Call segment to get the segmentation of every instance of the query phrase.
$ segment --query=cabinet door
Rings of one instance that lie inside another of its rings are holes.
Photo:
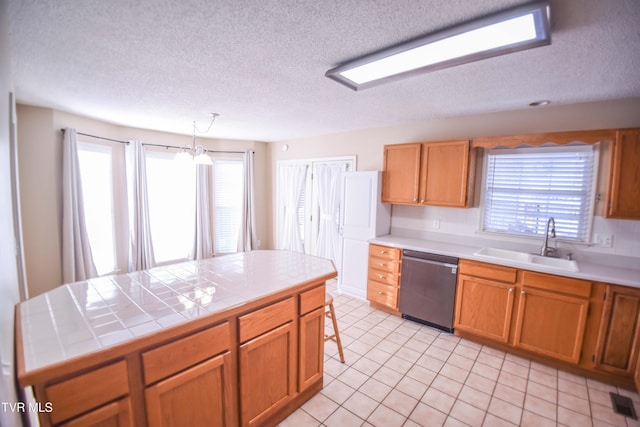
[[[295,396],[296,382],[296,350],[294,322],[290,322],[255,338],[240,346],[240,382],[241,422],[242,426],[254,426],[263,425],[270,416],[285,406]]]
[[[232,382],[235,381],[231,369],[232,358],[230,352],[226,352],[149,387],[145,391],[146,406],[148,423],[150,427],[167,426],[187,426],[191,427],[224,426],[232,426],[237,424],[237,412]]]
[[[520,296],[515,335],[515,346],[540,354],[572,363],[579,363],[589,304],[588,299],[553,293],[531,288],[523,288]]]
[[[298,389],[300,393],[318,381],[322,381],[323,371],[324,349],[324,308],[319,308],[301,317],[299,321],[299,364]]]
[[[106,405],[100,408],[94,410],[67,423],[61,424],[65,427],[126,427],[133,426],[133,422],[131,416],[131,405],[129,397]]]
[[[619,130],[613,146],[610,181],[609,198],[609,203],[607,216],[614,218],[640,219],[640,168],[637,167],[640,162],[640,129],[634,129],[632,130]]]
[[[467,193],[469,173],[469,140],[464,140],[428,143],[423,144],[422,165],[420,183],[420,204],[456,207],[465,207],[467,203]]]
[[[414,204],[418,202],[420,178],[420,168],[422,144],[420,143],[388,145],[384,147],[383,181],[382,200],[385,203]]]
[[[509,336],[514,298],[514,285],[481,279],[469,276],[459,275],[456,296],[456,311],[454,328],[505,343],[509,341]]]
[[[640,319],[640,290],[610,285],[607,289],[606,296],[598,338],[594,363],[597,369],[623,375],[633,375],[637,357],[639,334],[638,324]]]

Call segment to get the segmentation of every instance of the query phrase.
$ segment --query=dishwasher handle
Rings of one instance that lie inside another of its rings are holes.
[[[428,253],[405,249],[403,252],[403,259],[410,259],[418,261],[431,261],[435,263],[444,264],[449,264],[457,267],[458,262],[458,258],[444,255]]]

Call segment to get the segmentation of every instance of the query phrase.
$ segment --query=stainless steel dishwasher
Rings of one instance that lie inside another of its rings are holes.
[[[458,258],[409,250],[403,250],[399,299],[399,310],[404,318],[412,320],[435,327],[448,332],[453,332],[453,322]]]

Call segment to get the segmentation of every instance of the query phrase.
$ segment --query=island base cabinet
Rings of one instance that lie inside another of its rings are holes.
[[[268,420],[294,398],[296,387],[296,351],[294,322],[289,322],[251,340],[240,346],[240,358],[241,422],[242,426],[258,426],[268,424]]]
[[[515,335],[515,346],[529,351],[572,363],[577,364],[580,359],[588,311],[589,301],[581,298],[533,289],[523,289],[520,296]]]
[[[188,426],[193,427],[229,427],[236,425],[235,406],[231,401],[233,394],[231,364],[231,352],[226,352],[147,388],[145,394],[148,423],[150,427]]]
[[[128,427],[133,426],[131,406],[130,398],[125,398],[106,405],[100,408],[94,410],[67,423],[61,425],[65,427]]]
[[[324,351],[324,310],[320,308],[305,315],[300,318],[299,336],[299,345],[300,349],[299,356],[299,361],[298,390],[302,392],[322,378],[323,373]]]

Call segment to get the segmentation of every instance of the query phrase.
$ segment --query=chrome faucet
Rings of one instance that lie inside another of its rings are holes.
[[[555,221],[553,217],[549,217],[546,226],[544,239],[543,244],[541,248],[540,255],[543,256],[549,256],[549,254],[556,252],[556,248],[550,247],[548,245],[549,232],[551,226],[551,236],[549,237],[556,238],[555,225]]]

